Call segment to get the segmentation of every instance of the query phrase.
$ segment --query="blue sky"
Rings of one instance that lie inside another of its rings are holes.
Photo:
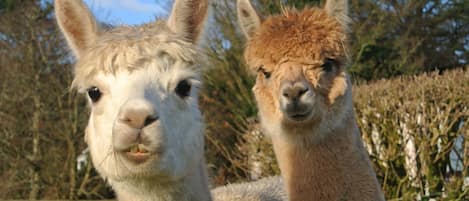
[[[151,21],[158,17],[166,16],[171,8],[171,0],[84,0],[85,2],[92,11],[98,20],[108,23],[115,24],[140,24]]]

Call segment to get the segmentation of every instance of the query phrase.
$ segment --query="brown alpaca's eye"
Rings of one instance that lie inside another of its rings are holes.
[[[271,72],[266,71],[263,65],[262,65],[258,67],[258,72],[261,72],[267,80],[268,79],[271,77]]]
[[[99,88],[95,87],[92,87],[87,90],[87,92],[89,97],[92,101],[94,103],[98,102],[102,95],[101,90],[100,92]]]
[[[175,92],[179,97],[184,98],[188,97],[190,94],[191,89],[191,85],[188,80],[183,80],[179,82],[175,89]]]
[[[322,69],[326,72],[332,72],[334,68],[336,62],[335,60],[330,58],[326,58],[324,61],[324,62],[321,66]]]

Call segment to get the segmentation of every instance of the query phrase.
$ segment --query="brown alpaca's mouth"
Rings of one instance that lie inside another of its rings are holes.
[[[298,113],[289,114],[287,115],[290,120],[297,122],[301,122],[307,120],[310,116],[311,112],[309,111],[306,112]]]
[[[147,149],[145,149],[143,144],[137,144],[133,145],[129,148],[125,150],[124,151],[125,154],[124,154],[127,159],[138,164],[142,163],[146,161],[150,158],[151,154]]]

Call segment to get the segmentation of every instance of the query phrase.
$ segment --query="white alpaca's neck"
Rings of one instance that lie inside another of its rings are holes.
[[[194,168],[194,171],[189,175],[177,181],[169,181],[162,179],[155,178],[151,179],[136,179],[132,181],[127,180],[122,182],[110,181],[117,195],[119,201],[212,201],[208,185],[207,175],[204,163],[200,164],[198,168]]]
[[[317,130],[303,131],[300,133],[293,133],[287,130],[283,130],[279,135],[272,135],[272,140],[276,156],[283,176],[290,201],[329,200],[369,201],[384,200],[379,185],[367,154],[360,137],[358,128],[355,122],[353,112],[347,112],[344,117],[344,122],[337,127],[332,129],[321,130],[328,133],[318,133]],[[324,136],[319,140],[311,140],[311,136]]]

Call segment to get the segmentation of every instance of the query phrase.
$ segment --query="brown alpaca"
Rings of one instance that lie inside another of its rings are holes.
[[[368,201],[384,200],[384,197],[359,134],[353,111],[351,85],[344,68],[348,60],[347,54],[349,39],[348,33],[347,0],[327,0],[325,8],[307,8],[301,11],[286,8],[281,15],[267,17],[265,20],[258,15],[248,0],[238,0],[238,15],[241,26],[248,39],[245,55],[246,62],[257,74],[256,84],[253,89],[257,102],[263,129],[271,137],[290,201],[337,201],[341,200]]]

